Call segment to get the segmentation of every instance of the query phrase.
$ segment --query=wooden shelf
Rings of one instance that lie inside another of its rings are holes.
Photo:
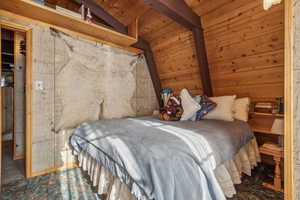
[[[282,135],[284,134],[274,133],[269,129],[261,127],[251,127],[252,131],[254,132],[266,134],[278,135]]]
[[[102,40],[123,46],[129,46],[137,42],[137,38],[122,34],[107,28],[90,23],[85,21],[57,11],[54,9],[41,5],[30,0],[5,0],[1,1],[0,8],[1,9],[26,17],[44,22],[53,25],[60,27],[96,38]]]
[[[250,126],[253,132],[261,133],[265,134],[278,135],[283,135],[283,133],[275,133],[271,131],[275,118],[273,117],[268,117],[260,118],[256,117],[258,118],[253,118],[248,121],[248,123]]]
[[[283,119],[284,115],[285,114],[279,114],[269,113],[255,112],[249,112],[250,115],[264,116],[277,117],[282,117]]]

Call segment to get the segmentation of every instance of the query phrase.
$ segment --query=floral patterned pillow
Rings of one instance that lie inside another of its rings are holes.
[[[159,117],[161,120],[170,121],[179,121],[183,112],[183,110],[181,102],[181,98],[178,96],[171,96],[166,106],[160,109],[160,113]]]
[[[196,120],[200,120],[203,119],[204,116],[211,111],[218,105],[207,97],[208,96],[203,95],[199,97],[201,98],[200,99],[199,104],[201,105],[201,109],[197,111],[196,116]]]

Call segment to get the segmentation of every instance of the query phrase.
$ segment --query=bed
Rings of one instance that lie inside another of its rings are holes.
[[[140,118],[133,118],[104,120],[87,122],[82,124],[74,130],[70,137],[70,143],[74,150],[74,154],[78,156],[79,164],[90,176],[92,182],[103,199],[112,200],[131,200],[135,199],[144,200],[162,200],[203,199],[207,200],[214,199],[220,200],[233,196],[236,192],[233,184],[241,184],[241,173],[251,175],[251,170],[260,160],[257,144],[254,135],[246,122],[237,120],[229,122],[219,120],[183,121],[175,122],[161,121],[153,117],[144,117]]]

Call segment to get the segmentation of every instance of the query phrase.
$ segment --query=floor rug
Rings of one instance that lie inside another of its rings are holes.
[[[25,180],[21,180],[2,185],[1,200],[102,200],[95,192],[94,188],[91,187],[90,182],[86,174],[78,167],[75,167],[71,169],[67,169]],[[271,181],[273,168],[260,165],[253,170],[253,176],[250,177],[246,176],[243,177],[243,183],[236,187],[238,192],[231,200],[283,200],[283,194],[261,186],[261,181]]]

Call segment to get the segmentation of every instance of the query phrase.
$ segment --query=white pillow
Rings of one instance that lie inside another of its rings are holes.
[[[250,103],[250,98],[246,97],[244,98],[239,98],[234,101],[233,114],[234,112],[234,118],[240,120],[247,122],[248,120],[248,115]]]
[[[232,95],[234,96],[226,96],[214,97],[210,97],[210,101],[211,100],[217,104],[216,108],[214,109],[204,116],[204,119],[214,119],[228,121],[234,121],[233,114],[233,109],[234,101],[236,97],[236,95]]]
[[[201,107],[198,102],[193,99],[187,89],[182,89],[180,95],[183,109],[183,113],[180,120],[182,121],[187,120],[191,117],[199,110],[201,109]]]

